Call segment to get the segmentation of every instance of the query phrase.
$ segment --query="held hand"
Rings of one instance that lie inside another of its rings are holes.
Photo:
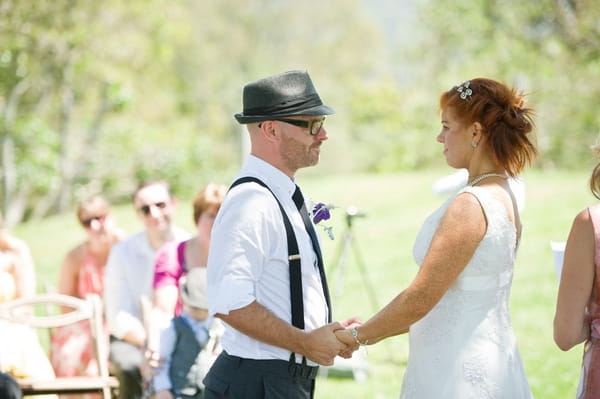
[[[338,330],[343,330],[343,326],[337,321],[314,330],[307,334],[304,351],[304,355],[311,360],[319,364],[326,366],[332,365],[335,357],[342,351],[346,350],[346,345],[342,343],[336,338],[335,331]]]
[[[338,354],[340,357],[348,359],[352,357],[353,352],[357,350],[359,346],[356,343],[354,339],[350,341],[343,341],[344,338],[340,339],[340,336],[344,331],[349,332],[353,328],[362,324],[362,321],[358,317],[354,317],[339,321],[339,323],[346,329],[336,330],[336,338],[348,346]]]
[[[352,330],[350,330],[354,327],[350,327],[350,328],[342,330],[337,330],[335,333],[338,340],[343,343],[348,347],[348,350],[355,351],[359,348],[359,344],[356,341],[352,334]]]

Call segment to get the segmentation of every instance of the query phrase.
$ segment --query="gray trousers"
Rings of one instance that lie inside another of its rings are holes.
[[[315,383],[318,367],[308,367],[282,360],[260,360],[246,359],[229,355],[224,350],[219,356],[204,379],[205,388],[204,399],[310,399],[314,397]]]

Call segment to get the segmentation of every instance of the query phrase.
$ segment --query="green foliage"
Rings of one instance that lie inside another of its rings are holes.
[[[422,9],[427,34],[426,45],[436,48],[434,70],[442,87],[449,87],[469,78],[483,75],[502,80],[525,91],[537,111],[538,142],[542,155],[540,165],[546,167],[580,167],[579,160],[587,155],[589,145],[593,143],[599,131],[600,119],[594,109],[600,101],[600,85],[597,78],[600,60],[600,27],[597,23],[600,13],[600,5],[596,1],[560,2],[545,0],[533,2],[509,1],[455,1],[450,7],[447,2],[432,0]]]
[[[241,87],[248,81],[290,69],[308,69],[324,101],[338,111],[327,123],[331,146],[345,156],[323,159],[323,168],[332,172],[359,171],[387,172],[439,165],[441,157],[435,138],[439,129],[437,104],[439,93],[469,78],[485,75],[523,88],[537,111],[537,139],[542,155],[537,165],[543,168],[578,167],[598,133],[600,118],[595,109],[600,100],[600,27],[600,6],[595,1],[559,2],[554,1],[416,0],[398,3],[385,0],[282,1],[254,0],[191,1],[145,0],[70,1],[34,2],[30,0],[0,0],[0,182],[0,195],[8,223],[63,211],[79,197],[100,191],[115,201],[128,196],[139,177],[167,177],[179,192],[191,192],[213,176],[231,176],[244,154],[243,130],[231,116],[241,109]]]

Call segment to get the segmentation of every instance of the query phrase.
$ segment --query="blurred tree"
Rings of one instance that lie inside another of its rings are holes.
[[[436,50],[427,54],[430,61],[423,63],[423,76],[434,77],[430,81],[435,87],[449,88],[471,77],[485,76],[502,80],[525,91],[536,109],[538,145],[542,155],[540,165],[544,167],[581,167],[581,159],[591,159],[589,148],[599,132],[600,116],[594,109],[600,102],[600,82],[597,78],[600,67],[600,3],[593,0],[541,0],[536,2],[471,0],[460,0],[450,3],[437,0],[425,0],[421,13],[421,19],[426,28],[423,47]]]
[[[0,193],[7,224],[68,209],[76,198],[100,191],[115,201],[128,196],[140,178],[167,178],[178,192],[189,195],[208,180],[221,180],[233,173],[240,161],[241,129],[231,116],[241,108],[241,88],[245,82],[288,69],[309,69],[327,103],[336,104],[363,80],[377,75],[378,64],[372,62],[381,50],[377,27],[361,13],[360,5],[355,1],[308,2],[255,0],[251,5],[242,0],[202,1],[133,0],[127,1],[59,0],[34,4],[29,0],[0,0],[0,110],[2,117],[0,125]]]

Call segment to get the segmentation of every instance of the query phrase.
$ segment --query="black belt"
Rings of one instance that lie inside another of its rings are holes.
[[[319,366],[308,366],[304,357],[302,363],[297,363],[290,358],[290,361],[286,361],[277,359],[248,359],[228,354],[223,350],[220,355],[235,363],[237,367],[249,367],[255,370],[259,370],[276,375],[288,374],[294,376],[302,377],[308,379],[315,379],[318,373]]]

